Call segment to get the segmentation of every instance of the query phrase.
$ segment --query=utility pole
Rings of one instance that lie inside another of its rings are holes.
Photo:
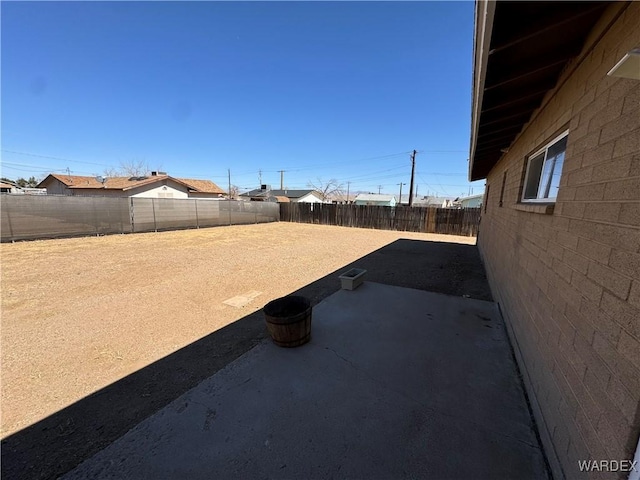
[[[280,170],[280,190],[283,190],[284,188],[283,175],[285,171],[284,170]]]
[[[381,193],[382,185],[378,185],[379,192],[377,193],[380,194]]]
[[[413,202],[414,177],[415,171],[415,159],[417,152],[414,148],[412,155],[412,166],[410,184],[409,202],[409,206],[412,206]]]
[[[400,189],[399,200],[398,204],[402,205],[402,186],[407,184],[405,183],[399,183]]]
[[[347,184],[347,195],[346,202],[348,206],[349,204],[349,200],[350,184],[352,182],[348,181]]]
[[[260,169],[258,173],[259,175],[259,184],[261,188],[262,182],[262,172]]]
[[[420,185],[416,184],[415,193],[415,197],[418,198],[418,186]]]

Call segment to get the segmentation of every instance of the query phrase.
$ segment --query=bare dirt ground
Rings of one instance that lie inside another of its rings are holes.
[[[307,296],[314,306],[341,287],[337,276],[351,267],[367,268],[367,281],[485,300],[493,300],[474,238],[288,223],[280,223],[157,233],[41,241],[0,245],[2,301],[1,319],[2,407],[1,477],[17,479],[58,478],[126,433],[131,428],[244,354],[268,336],[261,308],[270,300],[291,293]],[[241,295],[252,299],[243,307],[230,306],[222,302]]]
[[[286,223],[267,224],[155,233],[38,241],[1,245],[2,321],[1,325],[2,397],[2,438],[26,427],[104,387],[260,308],[270,300],[290,293],[400,238],[429,241],[475,244],[475,238]],[[253,291],[261,293],[243,309],[223,304],[224,300]]]

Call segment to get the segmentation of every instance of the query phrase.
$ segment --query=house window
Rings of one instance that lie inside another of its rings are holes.
[[[568,135],[568,130],[528,157],[522,199],[523,202],[554,202],[557,196],[566,148]]]

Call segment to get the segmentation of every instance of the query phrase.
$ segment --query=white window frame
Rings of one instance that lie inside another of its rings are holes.
[[[521,200],[522,203],[556,203],[556,197],[526,199],[525,195],[529,179],[530,171],[530,161],[535,158],[544,153],[545,157],[544,157],[540,175],[542,176],[548,159],[547,154],[548,150],[561,140],[568,136],[570,130],[567,130],[562,133],[553,139],[544,146],[527,157],[526,172],[524,183],[522,187]],[[538,192],[539,190],[541,177],[538,180]],[[565,151],[565,161],[566,159],[566,149]],[[553,172],[550,173],[553,177]]]

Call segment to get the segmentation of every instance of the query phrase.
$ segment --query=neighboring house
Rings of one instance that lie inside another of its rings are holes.
[[[280,203],[288,201],[295,203],[324,203],[321,194],[314,190],[291,190],[287,189],[279,190],[272,190],[269,185],[262,185],[260,189],[251,190],[240,195],[244,199],[248,198],[252,201],[276,201]]]
[[[456,203],[462,208],[476,208],[481,207],[483,202],[484,194],[471,195],[473,196],[462,197],[458,198]]]
[[[475,58],[469,181],[487,179],[478,243],[494,297],[503,314],[555,479],[587,477],[579,471],[578,461],[588,459],[631,460],[639,447],[640,417],[640,56],[631,51],[640,47],[640,2],[525,2],[479,1],[476,5]],[[606,478],[626,478],[626,472]]]
[[[206,198],[215,199],[222,198],[226,193],[214,183],[208,180],[202,180],[175,178],[162,173],[152,172],[151,176],[129,177],[94,177],[53,174],[48,175],[37,187],[45,188],[48,194],[84,196],[106,196],[160,198]]]
[[[0,182],[0,193],[23,194],[32,195],[36,195],[47,194],[46,189],[41,188],[27,187],[20,187],[12,183]]]
[[[334,193],[327,199],[333,204],[353,204],[358,194],[352,194],[346,195],[348,194]]]
[[[396,205],[396,198],[394,195],[384,194],[364,193],[360,193],[355,197],[354,204],[357,205],[388,206],[393,207]]]

